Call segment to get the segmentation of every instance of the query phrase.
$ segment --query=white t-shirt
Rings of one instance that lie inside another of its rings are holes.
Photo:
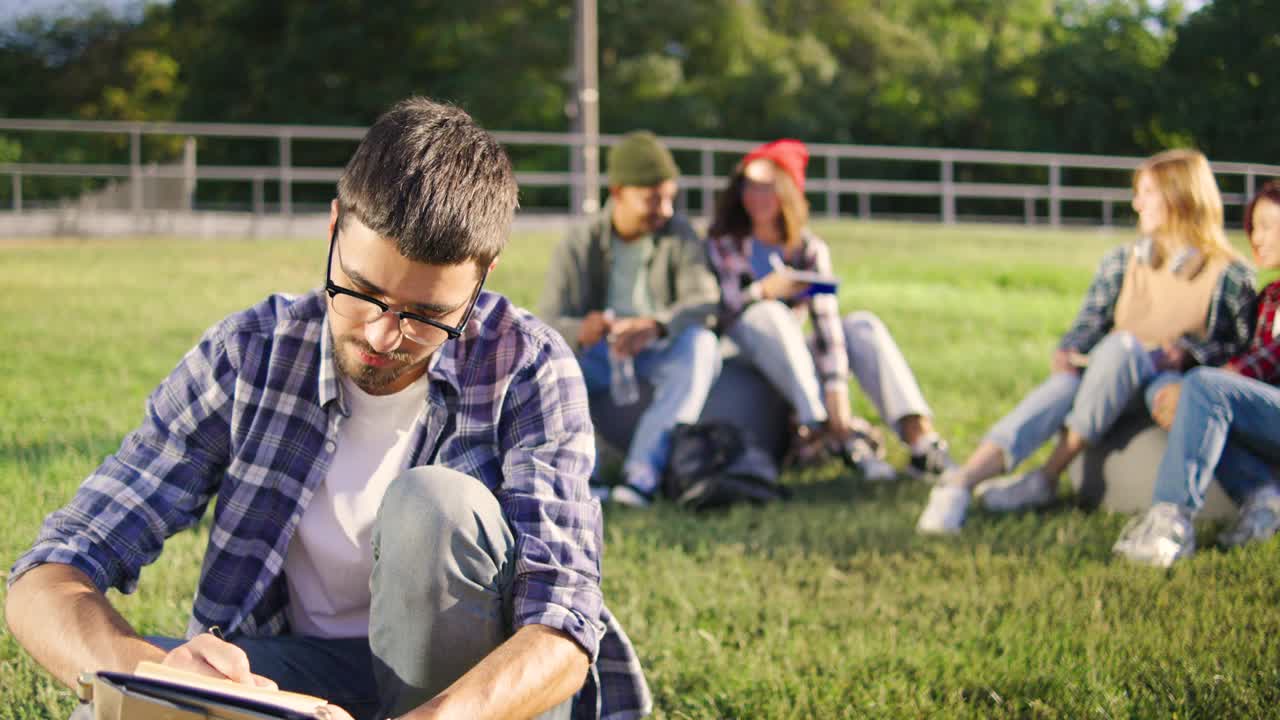
[[[288,616],[293,634],[330,638],[367,636],[371,598],[370,581],[373,563],[372,532],[378,509],[388,486],[405,468],[418,417],[424,410],[430,382],[426,374],[407,389],[385,396],[368,395],[345,376],[340,376],[350,416],[341,421],[337,433],[337,447],[327,474],[303,514],[286,554],[284,570],[289,593]]]

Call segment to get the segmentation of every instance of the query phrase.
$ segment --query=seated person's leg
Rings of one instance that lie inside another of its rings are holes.
[[[514,572],[514,539],[496,498],[480,481],[447,468],[435,466],[409,469],[390,485],[379,510],[373,536],[374,561],[369,641],[382,708],[380,717],[397,716],[432,698],[481,661],[512,634],[511,595]],[[572,699],[556,711],[566,718]]]
[[[689,327],[678,336],[641,352],[636,359],[637,375],[648,380],[654,389],[653,402],[642,416],[635,430],[624,466],[624,473],[627,484],[643,494],[652,495],[657,491],[666,465],[670,431],[677,423],[694,423],[699,418],[710,389],[719,373],[721,364],[717,338],[711,331],[700,327]]]
[[[1195,551],[1195,535],[1192,516],[1202,507],[1215,470],[1229,495],[1242,504],[1240,522],[1222,538],[1229,545],[1273,535],[1280,520],[1280,500],[1268,462],[1280,459],[1280,390],[1216,368],[1195,368],[1183,380],[1175,418],[1169,433],[1169,442],[1157,473],[1152,509],[1129,524],[1114,547],[1115,552],[1136,561],[1165,567]]]
[[[983,502],[988,509],[995,511],[1016,511],[1046,505],[1056,497],[1060,476],[1073,459],[1088,446],[1097,442],[1117,421],[1149,380],[1155,377],[1157,370],[1148,353],[1131,333],[1119,331],[1110,334],[1099,343],[1089,355],[1089,365],[1083,372],[1074,403],[1064,422],[1065,427],[1048,459],[1041,467],[1010,480],[992,484],[984,489]]]
[[[1104,338],[1089,355],[1089,365],[1083,372],[1077,400],[1065,421],[1068,431],[1067,443],[1076,446],[1070,457],[1055,457],[1050,469],[1055,478],[1083,447],[1094,444],[1112,427],[1147,384],[1157,376],[1158,371],[1148,352],[1137,338],[1128,332],[1116,331]]]
[[[1024,398],[1015,409],[996,423],[963,466],[946,472],[931,493],[927,506],[918,521],[917,530],[926,533],[957,533],[964,522],[972,489],[983,481],[1014,468],[1058,431],[1070,410],[1080,384],[1080,377],[1073,373],[1055,373]]]
[[[953,465],[945,443],[932,425],[932,412],[924,398],[914,374],[889,330],[875,314],[868,311],[857,311],[846,316],[843,321],[846,346],[850,367],[863,390],[875,405],[882,418],[892,426],[911,452],[910,470],[917,475],[938,475]]]
[[[748,307],[729,329],[728,333],[744,358],[766,378],[788,402],[796,413],[796,422],[802,425],[813,425],[825,422],[827,417],[813,363],[802,329],[791,311],[779,301],[766,300],[755,303]]]

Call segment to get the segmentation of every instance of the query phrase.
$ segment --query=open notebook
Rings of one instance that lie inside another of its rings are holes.
[[[132,674],[103,672],[91,677],[96,720],[112,719],[131,720],[210,718],[221,720],[306,720],[314,717],[318,708],[327,704],[325,699],[297,693],[248,686],[228,680],[216,679],[150,662],[142,662]]]
[[[770,264],[774,271],[783,275],[794,281],[808,283],[808,287],[796,297],[801,298],[819,294],[836,294],[839,284],[839,278],[832,275],[827,275],[812,271],[801,270],[785,265],[778,255],[771,255]]]

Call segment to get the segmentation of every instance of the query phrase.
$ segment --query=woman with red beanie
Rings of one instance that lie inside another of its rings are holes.
[[[799,140],[782,139],[757,147],[740,161],[719,201],[709,234],[709,255],[720,282],[722,299],[721,331],[732,339],[741,353],[785,396],[795,413],[802,456],[824,446],[839,450],[841,457],[870,480],[894,480],[897,471],[883,460],[883,449],[869,424],[851,413],[847,378],[851,370],[882,416],[911,450],[910,470],[917,475],[937,475],[953,465],[945,443],[932,426],[931,414],[912,372],[884,324],[871,312],[860,311],[841,318],[833,285],[812,281],[816,277],[833,277],[828,245],[808,229],[808,204],[803,192],[809,152]],[[812,320],[814,335],[806,341],[802,327],[805,314]]]

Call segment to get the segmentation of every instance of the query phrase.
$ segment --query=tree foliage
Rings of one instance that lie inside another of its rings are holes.
[[[1179,1],[1115,0],[599,0],[601,120],[605,132],[647,127],[660,133],[761,139],[786,135],[814,141],[1142,154],[1175,144],[1196,144],[1218,157],[1280,163],[1280,143],[1267,133],[1280,105],[1280,16],[1267,0],[1217,0],[1188,17]],[[385,0],[374,4],[353,0],[177,0],[149,7],[134,21],[96,12],[78,17],[25,20],[0,33],[0,73],[12,80],[0,88],[0,115],[169,120],[367,124],[392,101],[415,92],[461,103],[489,128],[535,130],[568,130],[573,96],[573,3],[569,0]],[[335,162],[316,149],[316,162]],[[266,147],[236,152],[271,154]]]

